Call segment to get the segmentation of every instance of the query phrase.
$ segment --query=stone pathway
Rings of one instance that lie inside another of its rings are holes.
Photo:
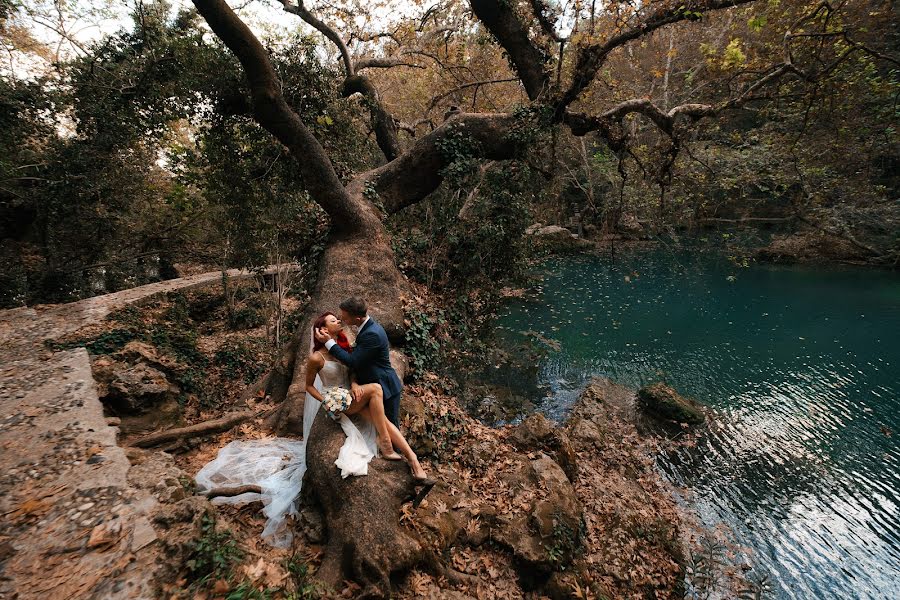
[[[84,348],[52,353],[44,344],[104,318],[113,310],[156,294],[211,283],[221,279],[220,271],[152,284],[71,303],[0,311],[0,600],[57,598],[154,599],[154,583],[165,566],[152,520],[163,505],[186,498],[173,463],[119,447],[116,442],[117,428],[108,424],[96,392],[88,353]],[[237,278],[252,276],[244,271],[232,270],[227,275]],[[131,464],[144,465],[134,470]]]

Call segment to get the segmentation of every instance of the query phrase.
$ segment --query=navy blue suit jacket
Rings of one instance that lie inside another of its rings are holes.
[[[399,395],[403,387],[400,379],[390,363],[390,351],[388,338],[383,327],[370,317],[368,321],[357,335],[355,348],[352,353],[346,351],[337,344],[333,344],[329,352],[354,372],[358,383],[362,384],[377,383],[381,384],[385,400]]]

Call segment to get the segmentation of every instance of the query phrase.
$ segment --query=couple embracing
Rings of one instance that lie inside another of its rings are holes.
[[[366,301],[353,297],[340,303],[340,318],[329,311],[323,314],[313,324],[313,343],[306,370],[307,403],[311,399],[320,405],[324,400],[323,393],[330,388],[349,389],[352,400],[340,416],[339,421],[348,438],[336,463],[345,473],[345,464],[354,462],[367,464],[375,454],[371,449],[373,438],[377,433],[377,448],[383,458],[389,460],[406,460],[410,466],[415,484],[429,488],[435,484],[428,476],[399,429],[399,409],[403,384],[390,363],[390,351],[387,335],[382,326],[368,316]],[[344,326],[357,327],[356,344],[352,348],[343,330]],[[352,465],[346,469],[354,472]],[[358,415],[355,423],[351,418]]]

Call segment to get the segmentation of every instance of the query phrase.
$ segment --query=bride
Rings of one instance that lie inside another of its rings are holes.
[[[382,457],[388,460],[400,460],[405,457],[411,468],[413,477],[417,482],[427,481],[427,475],[413,451],[398,428],[386,418],[384,408],[382,386],[377,383],[360,385],[353,381],[347,367],[324,351],[324,345],[313,337],[313,346],[306,366],[306,402],[314,401],[317,411],[323,399],[321,390],[332,387],[341,387],[350,390],[353,400],[349,408],[342,414],[347,417],[358,415],[368,424],[374,426],[378,439],[377,445]],[[352,348],[345,334],[340,320],[331,311],[318,316],[313,326],[313,331],[325,328],[337,343],[348,352],[352,352]],[[355,443],[356,431],[348,431],[343,415],[339,422],[349,436],[341,452],[355,452],[346,447]],[[304,438],[309,434],[304,418]],[[400,450],[402,457],[394,451],[394,446]],[[363,431],[371,431],[370,427],[362,427]],[[304,408],[305,415],[312,413]],[[322,384],[317,386],[317,376]]]

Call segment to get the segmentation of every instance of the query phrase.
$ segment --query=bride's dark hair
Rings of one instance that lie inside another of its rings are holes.
[[[348,352],[352,352],[352,348],[346,335],[341,330],[334,339],[339,346]],[[313,332],[326,326],[326,318],[329,316],[337,316],[331,312],[325,312],[316,319],[313,326]],[[313,334],[313,352],[323,349],[325,344],[315,339]]]

